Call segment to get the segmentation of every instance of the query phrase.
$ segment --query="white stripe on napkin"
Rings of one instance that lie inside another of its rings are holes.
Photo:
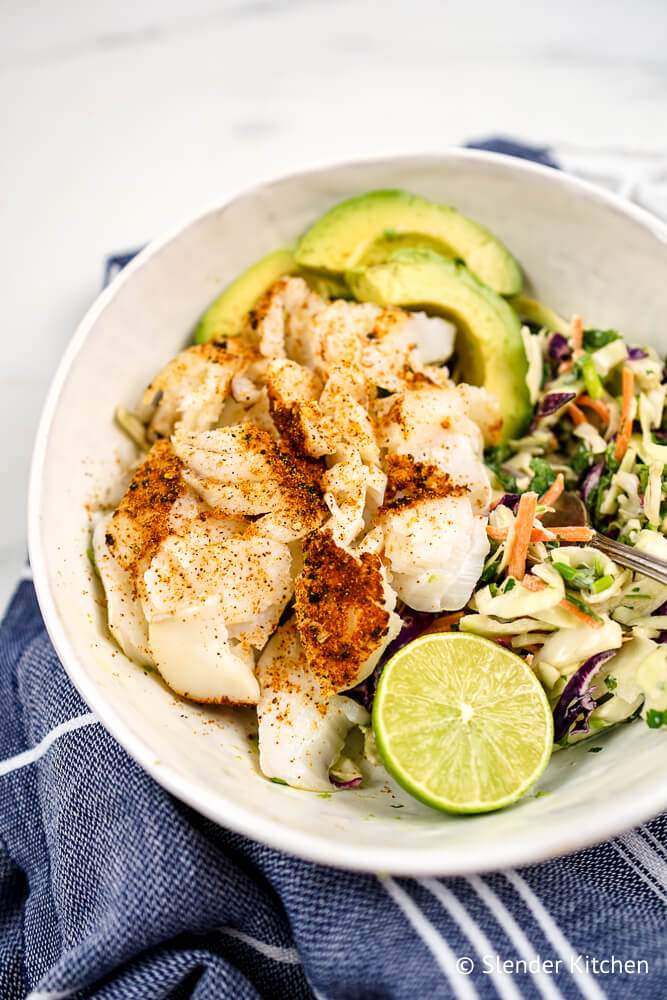
[[[473,1000],[479,996],[475,988],[466,976],[458,972],[456,965],[456,957],[447,943],[406,892],[390,876],[377,876],[381,885],[403,913],[409,923],[432,955],[434,959],[449,981],[454,995],[461,1000]]]
[[[528,963],[533,961],[538,967],[538,972],[532,974],[532,980],[536,988],[546,1000],[562,1000],[562,994],[554,983],[553,978],[542,970],[538,954],[534,949],[527,937],[510,912],[489,885],[478,876],[471,876],[466,879],[473,889],[484,903],[512,943],[520,957]]]
[[[70,997],[75,993],[80,991],[83,987],[61,991],[57,990],[51,991],[47,990],[43,991],[35,991],[30,993],[26,996],[26,1000],[65,1000]]]
[[[19,769],[34,762],[44,755],[57,739],[62,735],[99,722],[92,712],[87,714],[70,719],[57,726],[52,730],[35,746],[14,756],[0,762],[0,777],[15,770]]]
[[[635,831],[631,831],[617,838],[639,861],[647,872],[652,876],[663,890],[667,890],[667,861],[662,857]]]
[[[418,880],[419,884],[436,898],[451,917],[458,925],[476,951],[479,958],[495,956],[495,950],[482,930],[473,919],[459,900],[445,885],[436,879],[427,878]],[[506,1000],[521,1000],[521,994],[506,972],[499,970],[493,964],[490,976],[499,995]]]
[[[515,870],[508,870],[502,874],[522,898],[554,949],[565,963],[568,971],[572,968],[572,963],[576,961],[577,956],[571,945],[537,896],[523,878]],[[583,996],[590,1000],[603,1000],[606,996],[585,968],[576,975],[575,982]]]
[[[657,840],[647,827],[641,827],[639,831],[647,841],[651,842],[656,850],[665,857],[667,857],[667,851],[663,845]]]
[[[656,883],[651,880],[638,864],[633,861],[632,852],[622,843],[618,840],[613,840],[609,842],[611,846],[634,872],[638,875],[641,880],[663,903],[667,903],[667,896]]]
[[[233,927],[226,926],[217,929],[224,935],[238,940],[244,943],[265,957],[277,962],[285,964],[298,965],[302,964],[298,953],[295,948],[291,948],[276,946],[255,938]]]

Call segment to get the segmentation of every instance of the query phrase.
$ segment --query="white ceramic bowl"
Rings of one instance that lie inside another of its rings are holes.
[[[73,683],[102,722],[143,768],[168,790],[215,821],[268,844],[318,862],[362,870],[410,874],[471,872],[531,862],[592,844],[644,820],[667,806],[667,738],[638,722],[606,735],[603,753],[589,754],[584,747],[556,754],[539,786],[550,795],[527,798],[503,812],[476,817],[449,817],[423,807],[379,777],[373,787],[324,798],[273,784],[261,777],[247,739],[248,717],[241,712],[194,706],[176,699],[160,682],[129,662],[110,641],[86,554],[88,529],[85,506],[117,477],[119,460],[131,458],[131,449],[111,420],[116,404],[132,405],[151,376],[187,342],[196,318],[224,284],[260,255],[293,239],[309,222],[338,200],[377,187],[400,187],[455,205],[495,231],[517,255],[536,294],[565,315],[580,311],[589,325],[619,327],[630,339],[666,347],[664,329],[667,312],[667,228],[644,212],[558,172],[494,154],[456,150],[443,155],[342,164],[292,176],[258,187],[190,222],[142,252],[98,299],[77,330],[52,385],[36,441],[30,493],[30,553],[38,596],[50,636]]]

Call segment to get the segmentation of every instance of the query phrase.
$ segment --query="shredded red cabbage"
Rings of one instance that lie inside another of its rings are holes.
[[[517,510],[520,499],[520,494],[508,493],[504,493],[496,505],[497,506],[501,505],[507,507],[516,515]]]
[[[363,778],[360,776],[355,777],[347,781],[340,781],[330,775],[329,780],[337,789],[349,789],[358,787],[362,782]]]
[[[592,466],[585,474],[579,487],[580,492],[583,500],[587,502],[593,490],[599,483],[604,467],[604,460],[601,460]]]
[[[651,614],[654,616],[659,616],[667,614],[667,600]],[[658,635],[656,640],[659,644],[663,644],[667,643],[667,630],[661,630]]]
[[[576,398],[576,392],[554,392],[547,395],[541,400],[536,415],[537,419],[550,415],[565,406]]]
[[[617,650],[606,650],[587,659],[568,681],[553,712],[554,722],[554,742],[558,742],[564,738],[570,730],[574,734],[581,734],[589,732],[589,718],[596,706],[590,690],[591,682],[602,665],[616,654]]]
[[[571,355],[571,349],[567,338],[559,333],[554,333],[550,339],[548,345],[548,354],[553,361],[559,364],[568,359]]]
[[[639,360],[648,357],[648,352],[638,347],[629,347],[627,350],[628,359],[633,360]]]

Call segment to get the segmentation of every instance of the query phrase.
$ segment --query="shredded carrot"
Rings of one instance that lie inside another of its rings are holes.
[[[560,602],[559,606],[566,610],[583,623],[593,628],[599,629],[603,623],[593,618],[592,617],[565,598],[565,599]]]
[[[617,436],[614,454],[616,460],[621,461],[627,450],[632,434],[632,405],[634,397],[634,373],[626,364],[622,371],[622,399],[620,428]]]
[[[570,403],[567,408],[574,424],[577,426],[587,422],[583,411],[574,403]]]
[[[465,611],[458,611],[453,613],[440,616],[434,620],[422,634],[429,634],[439,632],[447,632],[451,631],[453,625],[457,624],[464,615]]]
[[[530,543],[553,541],[557,539],[568,542],[585,543],[589,542],[593,536],[593,530],[586,526],[570,525],[568,526],[549,526],[548,528],[533,526],[530,533],[529,539]],[[505,541],[508,536],[508,529],[487,525],[487,535],[491,540],[499,542]]]
[[[526,492],[520,497],[516,518],[514,539],[508,565],[508,574],[519,580],[524,579],[526,559],[534,521],[538,497],[535,492]]]
[[[572,318],[571,323],[571,338],[573,353],[575,357],[582,352],[583,346],[583,322],[581,316],[575,314]]]
[[[604,401],[592,399],[590,396],[583,394],[578,397],[576,401],[579,407],[585,407],[596,413],[600,418],[604,424],[609,424],[610,412],[609,407]]]
[[[560,540],[571,542],[589,542],[593,536],[593,530],[585,526],[550,526],[549,530],[553,532]]]
[[[547,529],[534,526],[531,532],[530,539],[530,543],[554,541],[556,537],[553,533],[552,529]],[[504,528],[499,528],[491,525],[487,525],[487,534],[490,539],[494,541],[501,542],[506,540],[508,535],[508,530]]]
[[[551,507],[561,495],[564,489],[564,477],[562,473],[558,473],[557,477],[545,492],[540,499],[541,504]]]
[[[555,537],[551,529],[534,527],[531,533],[531,537],[530,539],[531,543],[555,541]]]
[[[558,374],[563,374],[568,372],[572,370],[574,366],[574,362],[571,359],[564,361],[559,365],[558,370]]]
[[[527,575],[522,579],[522,584],[528,591],[539,591],[545,589],[547,585],[543,580],[533,575]]]

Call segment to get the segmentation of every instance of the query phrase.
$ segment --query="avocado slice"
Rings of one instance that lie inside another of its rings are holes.
[[[461,259],[476,276],[500,294],[513,295],[521,292],[522,276],[518,263],[503,244],[486,229],[451,207],[437,204],[402,190],[377,190],[339,203],[317,221],[299,240],[295,253],[299,266],[326,273],[342,273],[365,264],[375,264],[386,248],[389,254],[407,246],[434,250],[445,256]]]
[[[321,274],[301,268],[298,272],[300,276],[304,278],[311,290],[319,294],[322,298],[330,300],[339,299],[352,299],[353,295],[347,285],[343,276]]]
[[[554,311],[536,300],[518,294],[508,300],[523,322],[530,323],[553,332],[557,332],[568,337],[570,333],[570,325]]]
[[[277,280],[286,275],[298,273],[298,267],[291,249],[284,248],[269,253],[251,266],[227,286],[208,308],[200,319],[194,331],[194,341],[198,343],[238,336],[242,329],[245,318],[264,292]]]
[[[501,297],[478,281],[464,266],[426,250],[401,250],[387,262],[347,274],[347,280],[357,299],[384,305],[396,305],[444,315],[456,323],[458,330],[456,345],[463,380],[471,384],[482,385],[498,399],[503,415],[502,442],[520,436],[533,413],[525,377],[528,366],[521,335],[521,324],[515,312]]]

